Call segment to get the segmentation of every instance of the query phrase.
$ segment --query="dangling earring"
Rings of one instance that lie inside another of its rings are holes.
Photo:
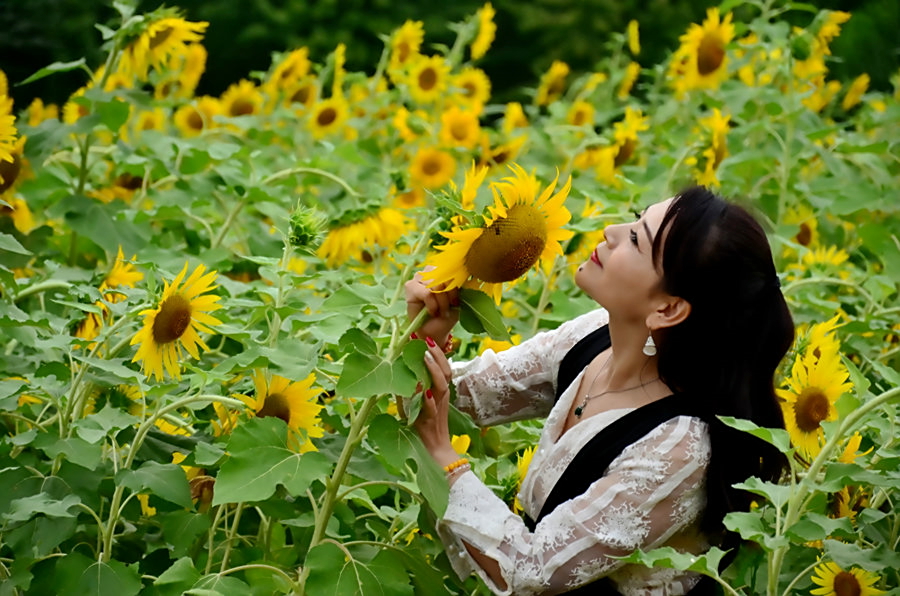
[[[647,356],[653,356],[657,354],[657,349],[654,341],[652,335],[648,333],[648,337],[642,350],[643,354]]]

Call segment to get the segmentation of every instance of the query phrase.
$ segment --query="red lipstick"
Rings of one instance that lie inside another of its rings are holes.
[[[595,249],[591,254],[590,260],[592,261],[599,266],[602,267],[602,263],[601,263]]]

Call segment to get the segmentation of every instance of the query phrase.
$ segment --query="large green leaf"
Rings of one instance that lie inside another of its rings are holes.
[[[175,464],[161,464],[154,461],[148,461],[136,470],[121,470],[116,479],[118,484],[137,492],[148,491],[152,494],[183,507],[191,507],[191,497],[189,484],[183,469]]]
[[[188,554],[196,539],[207,531],[211,523],[210,516],[183,510],[179,510],[159,515],[162,529],[162,533],[169,546],[172,556],[183,556]]]
[[[336,387],[337,392],[344,397],[366,398],[371,396],[385,394],[411,395],[415,390],[417,381],[415,376],[400,358],[391,363],[376,356],[356,352],[347,356],[344,362],[344,367]]]
[[[460,321],[466,330],[472,333],[479,333],[486,332],[491,338],[499,340],[510,341],[510,334],[494,302],[488,295],[481,291],[468,288],[463,288],[459,290],[461,303]]]
[[[721,421],[728,426],[748,433],[761,439],[773,445],[783,453],[788,453],[791,449],[789,434],[783,429],[772,429],[760,427],[749,420],[725,416],[717,416]]]
[[[718,577],[718,566],[726,551],[713,547],[706,553],[702,555],[697,555],[681,552],[671,547],[664,547],[647,552],[638,550],[620,560],[640,564],[650,567],[661,567],[693,571],[714,577]]]
[[[400,596],[414,593],[408,576],[396,557],[390,555],[378,554],[370,561],[364,561],[346,553],[342,548],[330,541],[314,547],[307,556],[306,563],[309,573],[306,583],[306,593],[324,596],[342,596],[351,594],[362,596]]]
[[[331,463],[321,454],[314,452],[300,454],[288,447],[288,428],[284,421],[274,417],[251,419],[234,430],[228,444],[229,458],[222,464],[217,477],[213,501],[214,506],[226,503],[262,501],[271,497],[280,484],[292,495],[303,494],[314,480],[324,478],[331,471]]]

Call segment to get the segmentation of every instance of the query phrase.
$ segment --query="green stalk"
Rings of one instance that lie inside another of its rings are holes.
[[[228,563],[232,546],[234,542],[238,527],[244,507],[244,502],[240,502],[236,505],[231,527],[227,533],[225,541],[225,552],[224,552],[220,567],[220,574],[225,573],[228,567]]]
[[[72,284],[68,282],[60,280],[54,280],[50,279],[35,284],[24,289],[16,294],[13,299],[13,302],[17,302],[29,296],[48,291],[59,289],[68,289],[72,287]]]
[[[306,173],[318,175],[322,177],[330,179],[338,184],[349,194],[358,197],[362,195],[353,189],[344,179],[330,172],[318,168],[304,167],[295,167],[282,170],[274,173],[262,180],[262,184],[264,185],[297,173]]]

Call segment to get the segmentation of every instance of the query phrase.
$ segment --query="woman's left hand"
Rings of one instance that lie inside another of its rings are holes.
[[[445,466],[460,458],[451,445],[448,423],[451,374],[450,364],[442,350],[434,341],[425,340],[428,345],[425,355],[425,363],[432,378],[432,386],[425,393],[421,410],[414,423],[414,427],[426,448],[440,466]]]

